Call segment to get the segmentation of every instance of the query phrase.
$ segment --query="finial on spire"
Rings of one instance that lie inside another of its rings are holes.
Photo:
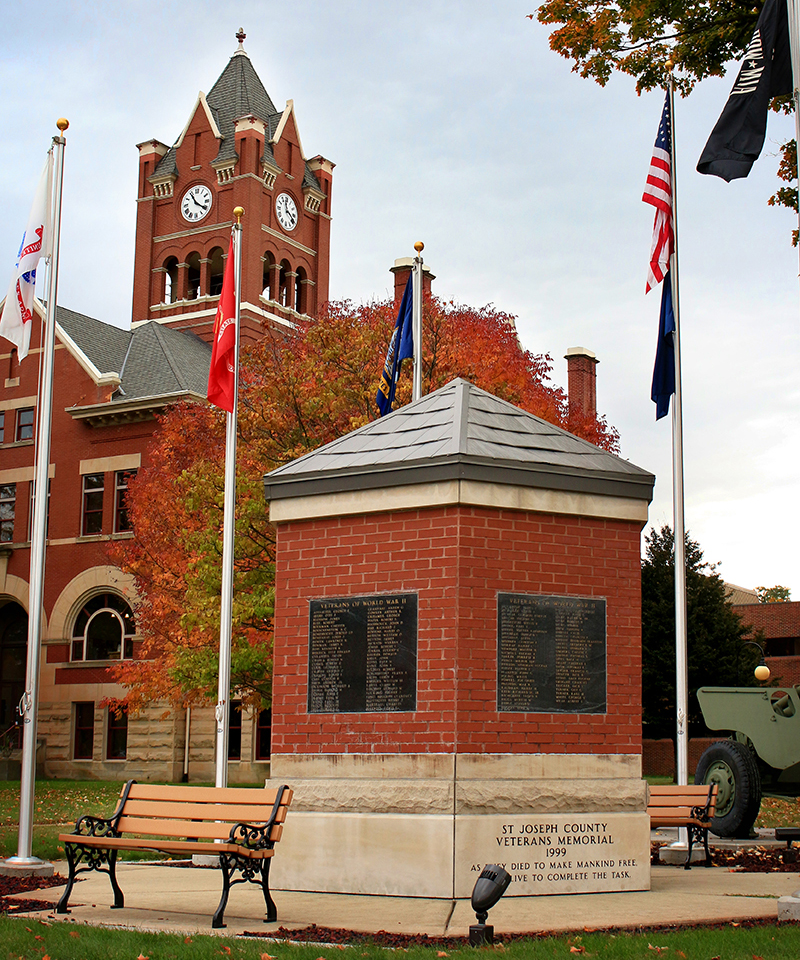
[[[241,26],[235,36],[239,43],[239,46],[237,52],[244,52],[243,42],[247,38],[243,28]]]

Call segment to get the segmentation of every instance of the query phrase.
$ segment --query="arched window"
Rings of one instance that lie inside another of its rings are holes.
[[[275,263],[275,257],[267,250],[263,256],[262,260],[263,264],[262,297],[266,299],[276,299],[273,295],[271,288],[273,272],[273,267]]]
[[[282,260],[280,267],[279,290],[278,302],[284,306],[288,306],[289,300],[288,279],[287,275],[291,269],[287,260]]]
[[[196,299],[200,296],[201,266],[200,257],[198,253],[194,252],[187,257],[187,299],[191,300]]]
[[[306,303],[307,284],[304,282],[307,278],[307,274],[304,268],[298,266],[295,281],[296,286],[295,291],[295,309],[298,313],[307,314],[307,301]]]
[[[19,721],[16,708],[25,690],[27,651],[27,639],[28,617],[23,608],[13,600],[0,605],[0,736],[9,732],[2,743],[14,749],[20,748],[22,741],[22,728],[20,724],[15,731],[12,726]]]
[[[174,303],[178,298],[178,260],[174,257],[170,257],[164,262],[165,278],[165,288],[164,303],[169,304]]]
[[[222,291],[225,261],[222,248],[216,247],[209,252],[210,270],[210,285],[209,296],[219,296]]]
[[[72,633],[71,661],[95,660],[128,659],[133,657],[133,640],[136,630],[135,620],[131,608],[125,600],[114,594],[99,594],[87,601],[77,615]]]

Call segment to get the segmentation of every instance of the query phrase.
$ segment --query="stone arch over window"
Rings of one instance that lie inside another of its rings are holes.
[[[269,300],[277,300],[276,291],[271,290],[274,283],[275,265],[276,261],[274,255],[267,249],[262,258],[263,268],[262,291],[262,298]]]
[[[163,265],[165,276],[164,303],[169,304],[176,302],[179,298],[178,279],[178,262],[177,258],[173,256],[166,259]]]
[[[192,252],[186,257],[187,269],[187,299],[191,300],[196,299],[201,295],[201,259],[200,254],[196,252]]]
[[[295,299],[294,297],[295,308],[298,313],[308,314],[308,305],[307,301],[308,287],[307,281],[308,277],[307,271],[302,267],[298,267],[295,282]]]
[[[136,632],[136,625],[132,608],[124,598],[115,593],[106,592],[93,594],[78,607],[71,632],[70,661],[131,659],[133,655],[133,639]]]
[[[209,261],[209,296],[219,296],[222,290],[225,263],[224,250],[220,247],[215,247],[210,250],[208,257]]]

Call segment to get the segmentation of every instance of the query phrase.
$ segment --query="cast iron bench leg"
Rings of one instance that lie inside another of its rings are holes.
[[[277,921],[277,910],[269,889],[269,874],[271,862],[271,858],[266,858],[262,861],[261,872],[261,884],[266,906],[266,917],[264,922],[271,923]]]
[[[219,858],[221,871],[223,880],[223,885],[221,899],[212,919],[212,928],[224,928],[224,912],[227,904],[230,888],[230,878],[232,870],[229,856],[225,854],[221,854]]]
[[[75,880],[75,857],[73,845],[65,844],[65,851],[69,867],[68,881],[65,889],[56,907],[56,912],[60,914],[64,914],[68,912],[68,903]]]
[[[116,867],[118,851],[115,849],[109,852],[108,862],[109,868],[109,875],[114,895],[114,903],[111,909],[120,909],[124,907],[124,895],[118,884],[116,877]]]
[[[687,858],[684,865],[685,870],[691,870],[691,860],[696,827],[689,825],[687,830],[688,842]]]

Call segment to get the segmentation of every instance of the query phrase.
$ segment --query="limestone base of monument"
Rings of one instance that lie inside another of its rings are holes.
[[[646,813],[646,786],[640,775],[639,756],[528,755],[425,755],[298,756],[273,758],[277,776],[267,784],[287,783],[296,791],[281,843],[281,854],[272,864],[271,883],[277,889],[434,898],[469,898],[479,873],[488,862],[502,865],[513,877],[505,897],[645,890],[650,888],[649,819]]]

